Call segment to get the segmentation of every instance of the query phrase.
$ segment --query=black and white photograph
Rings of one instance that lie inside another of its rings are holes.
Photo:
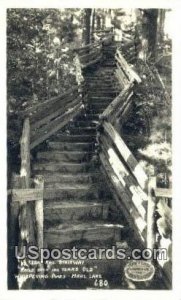
[[[110,2],[110,8],[87,7],[77,8],[17,8],[10,7],[6,9],[7,137],[7,290],[135,290],[172,290],[172,108],[172,32],[173,12],[171,8],[120,7],[112,8]]]

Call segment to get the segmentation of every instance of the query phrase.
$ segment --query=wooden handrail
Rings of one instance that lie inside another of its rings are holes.
[[[76,115],[80,111],[83,106],[83,98],[82,93],[84,85],[79,86],[77,85],[70,89],[66,92],[62,94],[47,100],[32,107],[24,111],[21,115],[29,117],[29,122],[31,126],[30,137],[30,149],[32,149],[41,143],[49,137],[68,123],[70,119]]]
[[[98,42],[90,43],[85,45],[81,47],[76,48],[72,49],[76,52],[80,52],[78,51],[84,50],[88,48],[93,48],[99,46],[101,46],[102,43],[99,41]]]
[[[100,159],[105,172],[115,190],[117,199],[118,199],[129,214],[132,221],[134,225],[137,229],[139,235],[142,241],[146,246],[146,241],[147,221],[146,216],[147,216],[145,203],[146,204],[148,200],[146,191],[147,179],[148,179],[145,173],[123,141],[120,136],[111,123],[103,121],[102,125],[103,128],[98,139],[100,147]]]
[[[131,97],[133,94],[134,85],[141,82],[141,80],[137,74],[133,70],[126,61],[118,49],[115,56],[117,66],[116,75],[121,88],[119,95],[115,98],[100,116],[102,131],[101,129],[98,138],[100,149],[100,158],[102,166],[116,193],[116,202],[120,201],[122,208],[124,206],[132,221],[142,241],[146,246],[147,236],[147,221],[146,217],[147,213],[146,205],[148,200],[147,191],[148,178],[144,171],[124,142],[117,130],[115,125],[117,121],[122,119],[124,114],[131,102]]]
[[[148,179],[147,175],[138,163],[137,161],[123,140],[120,135],[112,125],[111,123],[105,122],[103,124],[103,128],[105,132],[109,137],[119,153],[122,157],[125,162],[126,162],[127,166],[132,173],[133,175],[136,179],[138,183],[144,191],[145,189],[146,191],[146,186]]]
[[[124,88],[120,93],[110,104],[104,111],[100,116],[100,119],[107,119],[111,118],[111,117],[119,108],[123,106],[125,102],[132,93],[133,84],[132,82],[125,86]],[[114,120],[114,115],[113,118]]]
[[[43,248],[43,225],[44,221],[43,210],[43,199],[44,181],[43,176],[38,176],[33,180],[29,177],[31,176],[30,165],[30,123],[29,118],[24,119],[22,134],[20,141],[20,154],[21,162],[20,175],[14,175],[14,179],[13,183],[12,188],[8,193],[11,198],[10,205],[10,237],[14,238],[11,241],[9,246],[11,251],[16,246],[18,246],[18,254],[23,254],[23,246],[35,245],[39,247],[39,249]],[[18,275],[22,276],[24,267],[23,263],[26,262],[27,264],[27,258],[24,259],[17,262],[18,266]],[[27,285],[31,288],[32,282],[25,279],[17,282],[19,289],[23,288]],[[32,275],[37,273],[37,266],[35,267],[32,266],[31,271]],[[17,240],[14,236],[17,236],[16,227],[18,223],[20,231]],[[38,263],[41,268],[40,260]],[[32,187],[32,183],[34,183],[34,187]],[[14,257],[14,251],[13,254]]]
[[[120,64],[122,69],[125,73],[125,74],[129,80],[129,81],[133,81],[139,83],[141,82],[141,79],[136,73],[129,65],[121,53],[120,50],[117,49],[115,57],[118,63],[119,64]]]
[[[30,108],[29,108],[22,112],[21,113],[22,116],[28,116],[35,111],[36,111],[36,109],[44,108],[45,106],[45,105],[49,104],[53,105],[54,102],[63,98],[73,93],[77,90],[78,90],[78,86],[75,86],[73,87],[64,93],[51,98],[47,100],[42,101],[39,103]]]
[[[84,69],[89,66],[92,65],[101,60],[102,56],[102,42],[100,41],[92,43],[91,43],[84,46],[78,48],[74,48],[74,52],[75,52],[78,54],[82,69]]]
[[[120,85],[121,90],[120,93],[110,104],[100,116],[100,119],[104,120],[108,120],[112,123],[116,122],[117,119],[122,119],[123,115],[126,114],[126,113],[129,108],[131,104],[131,97],[133,94],[133,90],[135,83],[140,83],[141,81],[140,77],[136,74],[136,73],[129,65],[124,58],[119,50],[117,49],[115,57],[117,65],[116,76]]]

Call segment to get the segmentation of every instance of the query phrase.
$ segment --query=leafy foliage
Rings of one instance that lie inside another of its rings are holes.
[[[78,25],[72,21],[76,14],[72,15],[75,10],[71,9],[64,10],[46,9],[9,9],[7,16],[7,42],[8,58],[7,62],[8,76],[8,97],[10,105],[14,105],[18,100],[18,107],[22,105],[27,105],[27,100],[35,102],[63,91],[69,86],[76,83],[75,78],[75,68],[73,65],[73,57],[68,43],[72,42]],[[10,111],[14,108],[11,106]]]
[[[82,9],[9,9],[7,12],[7,79],[8,117],[9,117],[8,128],[9,143],[17,144],[19,137],[19,132],[21,125],[19,111],[32,106],[38,102],[43,101],[52,96],[62,93],[74,85],[81,83],[79,62],[74,60],[74,54],[72,50],[76,43],[81,43],[81,35],[79,30],[83,14]]]

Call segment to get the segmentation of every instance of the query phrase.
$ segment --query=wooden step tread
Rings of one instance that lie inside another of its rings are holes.
[[[101,100],[110,100],[110,101],[114,98],[110,97],[102,96],[96,96],[92,95],[90,96],[89,94],[89,98],[91,98],[93,100],[98,100],[96,99]]]
[[[59,182],[66,183],[70,182],[70,183],[74,182],[81,183],[89,183],[95,181],[99,177],[100,179],[100,173],[98,172],[90,172],[82,173],[70,174],[72,173],[67,174],[58,172],[49,173],[45,172],[42,174],[42,172],[40,173],[44,176],[44,180],[47,182]]]
[[[93,166],[91,162],[83,162],[79,163],[75,162],[57,162],[53,161],[55,162],[41,162],[33,164],[33,170],[41,173],[41,171],[54,172],[58,171],[56,172],[73,173],[73,174],[75,173],[86,172],[91,169],[95,172],[95,168]]]
[[[87,243],[97,241],[97,242],[104,241],[110,241],[114,242],[121,241],[121,233],[124,226],[117,224],[113,224],[102,222],[98,222],[93,221],[89,222],[85,222],[69,224],[61,224],[57,226],[54,226],[44,229],[44,242],[46,247],[60,247],[64,244],[74,243],[74,245],[79,246],[82,241]]]
[[[74,151],[68,151],[64,150],[66,151],[56,150],[49,150],[45,151],[42,151],[38,152],[38,155],[41,154],[39,155],[44,154],[51,154],[49,153],[56,154],[70,154],[71,152],[71,156],[73,154],[86,154],[89,152],[85,151],[76,151],[78,150]],[[93,151],[92,153],[94,153]]]
[[[69,141],[76,142],[89,142],[95,140],[96,134],[95,132],[95,135],[75,134],[76,135],[62,133],[58,133],[56,137],[53,138],[60,141],[66,141],[67,143],[67,141],[71,142]]]
[[[37,157],[38,160],[47,161],[68,162],[89,162],[91,159],[94,153],[95,152],[87,151],[66,151],[52,150],[50,151],[42,152],[38,152]]]
[[[124,228],[124,226],[120,224],[105,223],[105,221],[101,221],[103,222],[87,222],[83,223],[81,222],[70,224],[60,224],[56,226],[51,227],[44,230],[44,232],[57,232],[64,231],[64,233],[67,232],[74,231],[87,230],[94,229],[98,230],[102,228],[111,229],[120,229]]]
[[[98,182],[92,183],[70,183],[72,182],[66,183],[51,183],[45,182],[44,195],[44,199],[53,201],[56,200],[61,200],[59,201],[66,200],[83,201],[95,199],[99,199],[101,200],[106,199],[110,199],[111,197],[108,187],[104,185],[97,181]]]
[[[85,190],[85,191],[89,190],[92,186],[91,184],[80,184],[76,183],[72,184],[66,183],[55,183],[54,185],[56,189],[61,191],[62,190],[68,191],[69,189],[69,191],[71,190],[75,191],[74,190],[78,191],[76,190]],[[51,189],[45,186],[45,193],[46,191],[46,190],[50,190]]]
[[[76,208],[93,207],[99,207],[108,206],[109,204],[109,203],[105,201],[104,203],[95,201],[96,200],[91,200],[93,201],[85,201],[87,202],[79,201],[68,201],[70,202],[65,201],[57,202],[47,202],[44,206],[45,209],[51,209],[68,208]]]
[[[46,183],[45,186],[44,191],[44,195],[45,199],[62,199],[60,200],[70,199],[68,200],[74,199],[79,200],[86,199],[86,197],[90,199],[93,198],[98,198],[98,187],[95,185],[91,183]]]
[[[86,199],[85,201],[79,201],[75,200],[65,201],[66,200],[58,201],[44,201],[44,215],[45,225],[46,227],[50,227],[59,224],[77,222],[86,222],[92,220],[106,220],[108,217],[109,203],[105,201],[100,201],[93,199],[91,201]]]
[[[48,141],[48,147],[51,149],[57,150],[70,151],[77,151],[81,150],[91,152],[94,148],[94,143],[92,142],[68,142],[52,141]]]

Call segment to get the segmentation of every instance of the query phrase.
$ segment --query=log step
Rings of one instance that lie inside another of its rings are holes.
[[[119,94],[119,90],[118,92],[113,91],[115,92],[109,91],[99,91],[93,90],[89,92],[89,97],[92,96],[101,96],[110,97],[114,99],[116,96],[117,95]]]
[[[75,124],[70,127],[69,128],[71,134],[78,135],[86,135],[95,136],[96,134],[96,128],[94,127],[76,127],[76,124]]]
[[[110,71],[112,72],[107,72],[107,75],[105,71],[101,72],[93,73],[95,74],[90,74],[87,76],[85,76],[86,79],[88,83],[92,81],[96,81],[97,80],[101,83],[107,82],[110,83],[110,82],[114,83],[114,72],[115,70]]]
[[[77,151],[47,151],[45,152],[38,152],[37,157],[38,160],[44,161],[48,161],[67,162],[89,162],[93,155],[93,152]]]
[[[92,114],[89,112],[90,113],[86,113],[78,116],[76,120],[79,121],[79,120],[84,121],[90,120],[93,121],[99,121],[99,114]]]
[[[85,127],[83,128],[87,127],[96,128],[98,124],[98,122],[93,120],[83,120],[85,121],[81,120],[83,121],[79,120],[75,120],[74,123],[75,126],[78,127]]]
[[[123,226],[119,224],[112,224],[100,222],[88,222],[84,223],[80,222],[82,223],[72,224],[62,224],[45,229],[44,232],[45,243],[46,247],[54,247],[59,248],[60,245],[66,243],[79,242],[86,241],[84,242],[105,241],[111,240],[114,241],[120,241],[121,239],[121,233]]]
[[[88,135],[76,135],[60,133],[57,133],[57,135],[53,137],[52,136],[52,140],[60,141],[65,142],[92,142],[96,140],[96,136]]]
[[[102,112],[106,109],[107,106],[104,107],[106,108],[101,107],[97,107],[91,108],[93,107],[89,108],[89,109],[91,113],[96,113],[97,114],[98,112],[99,115],[103,113]]]
[[[61,142],[53,142],[49,141],[48,143],[48,147],[51,149],[53,149],[63,151],[88,151],[88,152],[93,150],[94,148],[94,143],[89,143],[87,142],[83,143]]]
[[[98,109],[104,109],[110,104],[108,103],[103,102],[99,102],[97,103],[93,103],[89,104],[90,109],[95,109],[93,110]]]
[[[115,83],[114,83],[110,81],[109,82],[107,81],[108,82],[101,81],[103,82],[95,81],[91,81],[87,83],[88,87],[90,90],[90,92],[92,88],[95,88],[96,90],[105,91],[105,90],[110,91],[116,91],[117,89]]]
[[[79,220],[83,221],[101,219],[106,219],[108,215],[108,213],[109,203],[101,203],[94,201],[79,202],[65,201],[61,201],[61,203],[57,202],[47,202],[44,206],[44,215],[46,226],[50,226],[58,224],[61,224],[65,222],[73,222]]]
[[[106,103],[108,106],[114,99],[115,98],[116,98],[116,96],[114,97],[107,97],[107,95],[103,96],[104,95],[100,95],[100,96],[96,94],[97,95],[90,95],[87,102],[88,104],[91,103]]]
[[[38,172],[44,171],[51,172],[55,172],[68,173],[72,173],[74,174],[82,172],[83,173],[93,170],[95,170],[95,169],[92,164],[93,163],[64,163],[48,162],[46,163],[35,163],[33,166],[33,168],[34,172],[38,174]]]
[[[90,184],[70,184],[72,183],[67,184],[53,183],[48,183],[50,184],[46,184],[44,191],[44,199],[47,200],[71,201],[69,200],[77,201],[85,201],[93,199],[99,199],[99,192],[97,188],[98,187],[94,187]]]
[[[112,97],[104,96],[89,96],[89,101],[87,101],[92,103],[99,102],[104,102],[108,103],[109,101],[109,103],[113,100]]]
[[[55,172],[51,173],[44,172],[42,173],[41,171],[41,175],[43,175],[45,182],[52,183],[73,183],[82,184],[92,183],[98,181],[102,181],[100,177],[100,173],[98,172],[76,173],[78,174],[67,174]]]

